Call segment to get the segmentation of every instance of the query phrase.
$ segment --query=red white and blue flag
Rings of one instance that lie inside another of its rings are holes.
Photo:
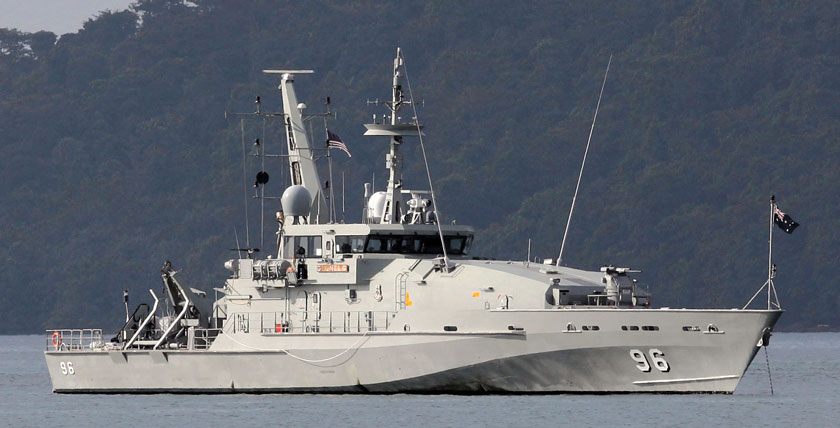
[[[789,215],[784,213],[775,206],[774,207],[774,223],[778,226],[784,231],[789,234],[793,232],[795,228],[800,225],[792,219]]]
[[[327,132],[328,136],[327,141],[327,146],[330,148],[336,148],[341,150],[345,152],[349,156],[347,157],[352,157],[346,145],[340,138],[337,134],[335,134],[328,130]]]

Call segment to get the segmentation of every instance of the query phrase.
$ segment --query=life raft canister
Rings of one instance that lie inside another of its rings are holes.
[[[51,340],[53,347],[57,350],[60,348],[63,342],[61,334],[59,332],[55,332],[52,334],[52,338]]]

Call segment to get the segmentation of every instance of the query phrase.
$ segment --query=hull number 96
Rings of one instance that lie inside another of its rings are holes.
[[[643,372],[649,372],[652,366],[663,372],[667,372],[671,369],[668,363],[664,358],[665,354],[657,349],[650,349],[648,353],[650,361],[643,352],[637,349],[631,349],[630,352],[631,359],[637,363],[636,368]]]
[[[73,375],[75,374],[75,370],[72,364],[72,362],[62,362],[64,361],[60,362],[60,369],[62,374],[65,375]]]

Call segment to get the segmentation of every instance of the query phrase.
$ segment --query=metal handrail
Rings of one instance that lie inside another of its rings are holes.
[[[62,352],[85,350],[117,350],[122,352],[124,349],[115,347],[117,343],[109,342],[105,342],[102,337],[102,329],[47,329],[46,344],[45,349],[48,351],[64,351]],[[219,328],[195,328],[194,345],[194,349],[203,351],[209,349],[222,330]],[[162,330],[154,329],[150,330],[152,337],[158,337]]]
[[[193,347],[196,350],[208,350],[218,335],[222,330],[218,328],[195,328],[195,333]]]
[[[101,329],[50,329],[46,331],[47,335],[46,340],[46,351],[65,351],[89,349],[95,349],[104,346]]]
[[[249,333],[255,326],[258,321],[259,332],[263,334],[272,333],[322,333],[379,331],[388,330],[396,311],[294,311],[286,312],[278,311],[276,312],[243,312],[231,313],[224,326],[224,330],[234,333],[240,332]]]
[[[132,337],[126,344],[122,349],[128,349],[132,345],[148,323],[155,314],[159,303],[159,299],[156,296],[152,289],[149,290],[155,302],[149,314],[135,333]]]

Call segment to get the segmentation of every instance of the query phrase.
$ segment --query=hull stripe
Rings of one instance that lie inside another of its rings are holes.
[[[634,381],[633,384],[640,385],[663,384],[696,382],[721,380],[737,378],[740,377],[737,375],[726,375],[722,376],[705,377],[695,378],[688,378],[680,379],[662,380],[640,381]]]

